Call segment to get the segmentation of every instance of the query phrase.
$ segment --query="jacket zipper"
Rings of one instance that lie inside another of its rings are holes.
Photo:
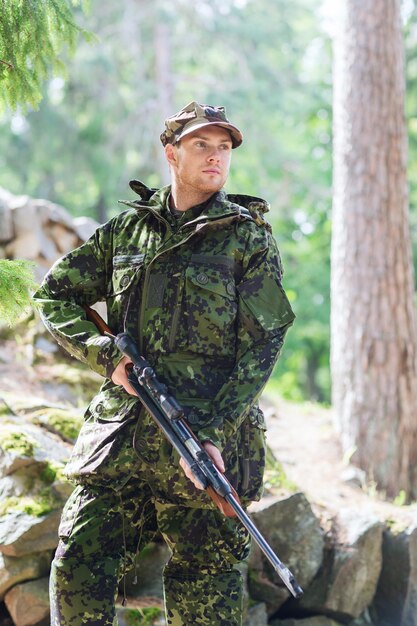
[[[170,251],[186,243],[196,234],[200,232],[199,225],[201,222],[201,228],[205,227],[204,220],[208,223],[227,221],[232,217],[236,217],[240,214],[236,212],[230,212],[230,213],[219,217],[213,218],[206,216],[200,216],[194,220],[188,222],[180,227],[177,232],[196,223],[197,229],[190,233],[186,238],[174,245],[163,250],[156,254],[149,264],[145,271],[142,299],[140,304],[139,325],[139,350],[143,354],[143,336],[142,332],[145,313],[145,304],[147,300],[147,292],[149,284],[150,272],[150,268],[157,258],[166,252]],[[155,218],[166,225],[169,230],[172,230],[170,223],[150,207],[143,207],[143,210],[146,210],[153,214]],[[173,321],[177,326],[180,311],[178,306],[174,312],[174,317]],[[133,207],[137,210],[139,206],[122,200],[123,204]],[[169,341],[173,341],[173,328],[171,328]]]
[[[169,350],[173,350],[175,337],[176,337],[178,328],[179,318],[181,310],[182,291],[181,281],[179,285],[178,285],[176,302],[173,315],[169,336],[168,343]]]
[[[142,301],[140,306],[139,327],[139,344],[140,352],[143,353],[143,342],[142,331],[144,319],[145,311],[145,304],[147,300],[147,293],[149,282],[150,274],[150,270],[152,265],[156,260],[159,256],[180,246],[187,242],[192,236],[196,234],[196,231],[193,231],[188,237],[170,247],[160,251],[158,254],[156,254],[149,264],[145,271],[145,272]],[[173,330],[171,328],[170,337]],[[176,312],[174,311],[174,317]],[[179,316],[179,310],[177,315]]]
[[[243,431],[243,438],[242,471],[242,483],[241,485],[242,493],[246,492],[249,486],[250,478],[250,430],[251,426],[249,418],[247,416],[243,423],[242,429]]]

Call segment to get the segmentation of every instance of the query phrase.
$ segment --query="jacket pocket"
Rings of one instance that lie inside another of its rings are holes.
[[[248,501],[259,500],[263,491],[263,482],[266,460],[266,426],[263,413],[259,407],[256,406],[251,408],[248,416],[243,423],[239,435],[240,442],[238,446],[239,452],[239,481],[238,492],[241,497]]]
[[[65,469],[65,473],[68,478],[84,484],[99,485],[108,485],[116,488],[124,484],[134,469],[134,457],[132,453],[132,442],[134,425],[140,410],[140,403],[136,398],[128,396],[122,389],[111,387],[100,392],[92,401],[85,414],[85,421],[82,427],[68,463]]]
[[[129,289],[137,281],[134,279],[139,279],[143,266],[144,258],[144,254],[139,254],[135,255],[118,255],[113,258],[113,271],[112,273],[108,291],[108,297],[113,297],[122,294]]]
[[[204,265],[191,265],[186,269],[184,301],[184,313],[187,332],[188,350],[195,352],[203,353],[207,355],[217,355],[220,351],[223,355],[234,354],[236,338],[235,331],[235,323],[237,311],[236,289],[233,274],[225,269]]]
[[[138,402],[136,398],[126,393],[123,388],[108,383],[106,388],[102,388],[100,392],[94,397],[89,406],[86,413],[86,420],[90,419],[93,423],[102,424],[123,422],[131,416],[131,411],[134,404]]]
[[[62,512],[61,519],[58,530],[58,536],[61,538],[70,538],[76,519],[80,507],[82,487],[78,485],[74,490],[69,497],[65,504]]]
[[[241,322],[246,329],[255,341],[261,339],[276,335],[279,329],[291,323],[295,317],[287,297],[280,283],[270,276],[266,275],[261,278],[257,276],[242,282],[238,286],[238,290],[240,302],[240,312]]]
[[[122,326],[123,321],[129,321],[132,329],[137,329],[138,325],[139,306],[136,306],[140,299],[139,286],[143,270],[144,254],[136,255],[118,255],[113,258],[113,270],[109,281],[107,297],[108,319],[114,333],[129,329]],[[135,306],[131,306],[133,301],[136,301]]]

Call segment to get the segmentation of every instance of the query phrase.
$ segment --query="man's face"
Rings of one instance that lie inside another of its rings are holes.
[[[221,126],[206,126],[191,133],[182,138],[178,145],[171,146],[168,150],[167,155],[171,153],[172,157],[168,159],[171,166],[172,175],[175,177],[177,185],[183,188],[190,188],[194,191],[198,191],[205,194],[211,194],[221,189],[227,180],[231,159],[232,141],[229,132]]]

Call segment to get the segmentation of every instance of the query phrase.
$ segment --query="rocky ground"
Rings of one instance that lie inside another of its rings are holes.
[[[355,519],[356,513],[367,518],[367,528],[359,532],[358,541],[338,535],[335,546],[346,543],[347,551],[336,552],[336,561],[340,557],[330,589],[334,589],[341,571],[343,579],[343,564],[367,538],[382,534],[382,524],[377,529],[372,519],[380,520],[387,527],[392,527],[393,522],[403,530],[414,525],[417,518],[417,504],[406,506],[384,500],[383,494],[378,494],[373,484],[365,479],[344,460],[333,424],[332,410],[310,404],[292,404],[277,397],[269,387],[263,397],[262,402],[268,425],[268,445],[282,467],[282,473],[277,463],[270,463],[266,479],[267,493],[280,494],[286,499],[290,493],[301,492],[292,506],[290,498],[285,505],[288,511],[295,505],[294,514],[301,508],[311,506],[324,532],[330,536],[335,527],[334,522],[336,518],[343,521],[345,512]],[[81,411],[100,384],[102,379],[61,355],[56,346],[40,328],[39,323],[33,320],[12,332],[3,332],[0,354],[0,395],[7,401],[7,393],[12,394],[14,404],[17,396],[22,404],[29,401],[32,406],[35,398],[62,405],[78,406]],[[265,604],[257,604],[263,614],[250,619],[250,626],[266,623]],[[261,513],[268,497],[251,508],[257,524],[262,520],[256,516]],[[315,615],[314,605],[306,595],[305,614]],[[356,615],[354,608],[344,613],[338,598],[339,609],[332,612],[336,615]],[[290,553],[294,553],[297,532],[288,540]],[[0,626],[10,626],[10,619],[2,617],[0,608]],[[322,604],[331,612],[332,594]],[[274,612],[269,603],[270,599],[262,596],[271,616]],[[327,617],[321,617],[316,626],[327,626]],[[162,603],[152,598],[151,606],[156,610]],[[298,554],[299,560],[307,567],[307,556]],[[311,544],[300,548],[312,553]],[[277,520],[276,527],[282,526],[282,521]],[[283,524],[290,529],[292,521]],[[310,618],[309,626],[313,626],[314,618]],[[360,567],[352,577],[359,576]],[[351,520],[346,528],[353,528]],[[150,597],[154,595],[150,589],[148,593]],[[348,582],[352,575],[347,572]],[[145,609],[142,598],[140,606]],[[274,626],[282,623],[273,621]],[[285,626],[290,626],[288,619]]]

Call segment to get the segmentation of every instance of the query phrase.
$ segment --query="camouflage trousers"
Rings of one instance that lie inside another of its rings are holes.
[[[117,626],[115,603],[119,581],[126,569],[132,567],[136,555],[154,536],[158,529],[173,553],[163,572],[164,595],[167,626],[240,626],[242,622],[242,579],[236,565],[247,556],[249,549],[249,537],[238,521],[226,518],[216,509],[192,508],[156,500],[147,484],[135,478],[130,480],[119,494],[112,490],[77,486],[64,507],[59,531],[60,539],[51,570],[50,587],[51,611],[51,626]]]

